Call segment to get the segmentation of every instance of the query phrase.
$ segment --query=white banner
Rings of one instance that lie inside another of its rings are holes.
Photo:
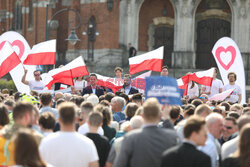
[[[13,49],[19,57],[23,63],[30,51],[30,46],[22,35],[16,32],[12,31],[9,31],[4,33],[0,36],[0,49],[2,48],[6,40],[7,41],[11,44],[11,45]],[[21,82],[22,77],[24,73],[23,67],[21,63],[20,64],[16,66],[13,70],[10,71],[10,74],[13,80],[18,91],[20,92],[29,94],[30,93],[30,89],[29,86],[26,85]],[[25,67],[28,71],[26,78],[26,80],[34,80],[33,72],[36,68],[36,66],[32,65],[25,65]]]
[[[237,45],[232,39],[227,37],[224,37],[218,40],[213,48],[212,52],[216,61],[218,67],[223,81],[225,85],[229,83],[227,76],[229,72],[233,72],[237,74],[237,77],[236,84],[239,85],[242,91],[242,97],[241,104],[244,104],[246,101],[246,95],[245,80],[245,76],[244,65],[243,63],[241,54],[239,49]]]

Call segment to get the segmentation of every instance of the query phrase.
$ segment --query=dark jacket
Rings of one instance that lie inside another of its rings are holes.
[[[92,94],[93,93],[92,88],[91,86],[88,86],[84,88],[83,87],[82,96],[86,94]],[[97,86],[96,87],[96,93],[95,93],[99,98],[99,96],[104,95],[104,91],[101,87]]]
[[[163,154],[162,160],[161,167],[211,167],[211,164],[210,157],[204,153],[198,150],[197,150],[195,146],[189,143],[188,143],[185,142],[180,145],[173,147],[165,151]]]

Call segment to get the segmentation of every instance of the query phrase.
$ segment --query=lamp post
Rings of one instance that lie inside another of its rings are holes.
[[[70,23],[72,23],[72,21],[69,21],[69,27],[71,32],[69,36],[66,40],[70,42],[73,45],[75,45],[77,41],[81,41],[80,40],[77,36],[75,32],[76,29],[80,27],[81,23],[81,17],[78,11],[74,9],[69,8],[65,8],[58,11],[53,15],[52,16],[49,22],[48,21],[48,6],[47,4],[46,13],[46,26],[45,39],[46,41],[50,39],[49,37],[50,35],[50,25],[55,16],[63,12],[69,12],[71,11],[75,13],[78,18],[79,22],[75,27],[70,27]]]
[[[100,35],[99,34],[99,32],[97,30],[96,21],[94,16],[91,16],[89,20],[88,19],[87,28],[87,32],[82,32],[83,35],[87,35],[88,37],[87,46],[87,50],[88,60],[93,61],[94,59],[94,44],[96,39],[96,36]]]

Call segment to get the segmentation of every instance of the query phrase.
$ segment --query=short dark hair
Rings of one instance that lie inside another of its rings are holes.
[[[9,121],[8,110],[6,106],[2,104],[0,104],[0,125],[3,126],[9,123]]]
[[[125,109],[124,111],[127,117],[128,118],[132,118],[135,114],[135,113],[139,107],[136,103],[128,103],[128,104]]]
[[[88,118],[90,126],[98,127],[102,122],[103,124],[103,116],[101,112],[95,111],[89,114],[89,118]]]
[[[109,107],[110,105],[108,101],[106,100],[102,100],[99,104],[104,106]]]
[[[196,107],[204,103],[199,99],[195,99],[190,103],[192,104]]]
[[[115,73],[117,70],[121,70],[119,71],[123,72],[123,69],[120,67],[116,67],[114,71]]]
[[[227,117],[226,116],[225,120],[232,121],[234,125],[237,125],[236,119],[233,117],[229,117],[231,116]]]
[[[46,106],[50,104],[52,100],[52,94],[47,92],[46,93],[42,93],[40,97],[40,100],[43,106],[44,104]]]
[[[124,78],[127,77],[125,78],[130,78],[131,80],[131,75],[129,74],[124,74]]]
[[[54,117],[52,113],[48,112],[45,112],[41,114],[38,121],[39,121],[39,125],[40,125],[45,129],[51,129],[53,130],[55,126],[55,124],[56,122]]]
[[[69,125],[74,124],[74,122],[76,115],[76,105],[74,103],[70,102],[65,102],[61,104],[60,104],[58,109],[59,113],[59,118],[62,122],[63,125]]]
[[[183,128],[184,137],[187,138],[189,138],[193,132],[197,132],[197,133],[201,130],[202,126],[204,126],[206,123],[204,119],[205,118],[203,118],[199,116],[194,116],[196,115],[192,116],[188,118],[186,123]]]
[[[42,73],[38,70],[36,70],[32,73],[35,74],[37,72],[41,73],[40,74]]]
[[[111,100],[114,96],[115,98],[115,94],[110,92],[106,94],[105,93],[105,98],[104,99],[110,102],[111,102]]]
[[[230,104],[227,102],[223,102],[219,104],[221,105],[219,106],[224,106],[226,111],[229,111],[230,109]]]
[[[32,103],[28,102],[23,102],[24,101],[20,102],[17,102],[14,108],[13,109],[13,119],[15,120],[22,119],[25,114],[28,113],[33,113],[34,111],[33,112],[34,107]]]
[[[93,73],[92,74],[91,72],[90,77],[93,76],[97,79],[97,75]]]
[[[227,76],[229,79],[229,75],[234,75],[235,81],[237,80],[237,74],[234,72],[229,72]]]
[[[193,115],[195,110],[195,106],[191,104],[187,104],[184,109],[184,113],[188,116],[189,116]]]
[[[140,93],[135,93],[137,94],[133,94],[132,99],[132,101],[136,101],[137,103],[137,101],[141,102],[142,100],[142,94]]]
[[[118,97],[121,97],[125,99],[127,104],[129,101],[129,96],[127,94],[123,93],[122,93],[118,95],[120,96]]]
[[[172,106],[169,113],[171,119],[175,119],[178,118],[179,114],[180,116],[181,108],[178,106]]]
[[[166,65],[162,67],[162,71],[164,69],[168,69],[168,66]]]

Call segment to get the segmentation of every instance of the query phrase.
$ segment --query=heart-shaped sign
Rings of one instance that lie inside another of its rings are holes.
[[[232,46],[228,46],[225,50],[225,48],[221,46],[222,47],[218,47],[215,53],[215,55],[218,61],[225,70],[227,70],[231,67],[235,60],[236,56],[236,51],[234,47]]]
[[[20,59],[21,59],[22,55],[23,56],[25,49],[25,47],[22,41],[18,40],[13,41],[12,43],[10,43],[13,48]],[[2,41],[4,42],[0,43],[0,51],[4,45],[6,41]]]

